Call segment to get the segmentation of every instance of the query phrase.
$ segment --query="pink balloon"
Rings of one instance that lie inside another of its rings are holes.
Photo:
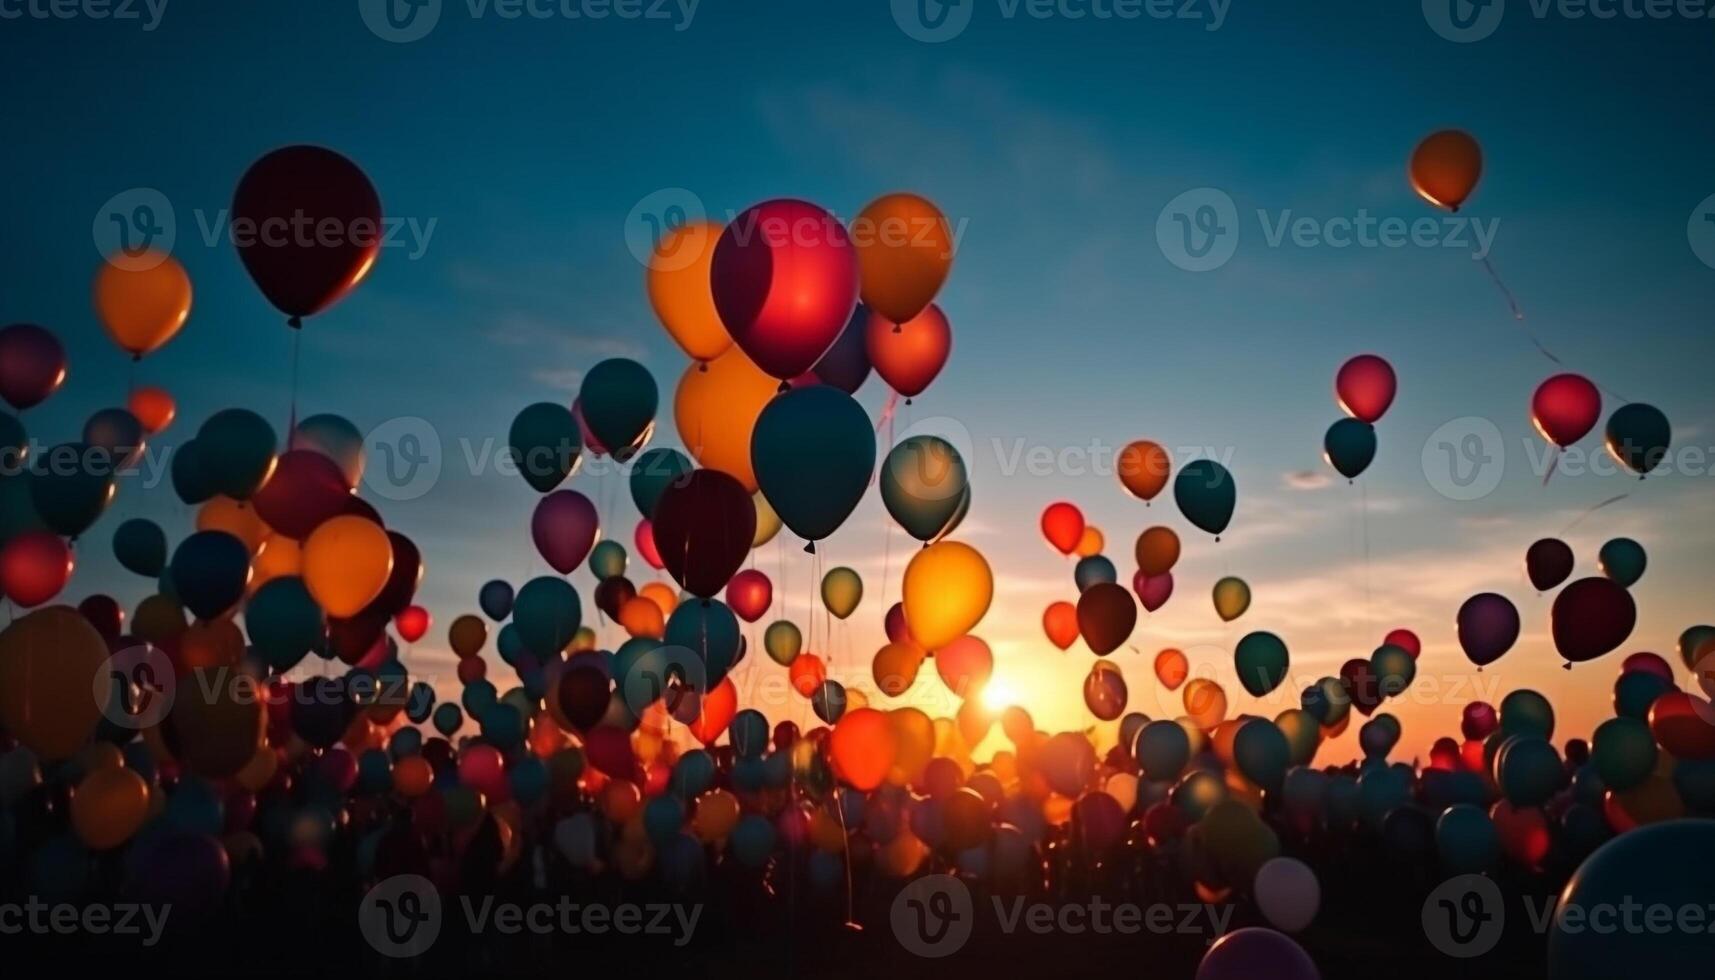
[[[726,600],[729,607],[747,622],[755,622],[766,613],[772,602],[772,583],[764,573],[756,569],[746,569],[735,574],[726,587]]]
[[[556,490],[542,497],[536,508],[531,521],[532,537],[539,553],[560,574],[571,574],[587,557],[599,535],[599,519],[594,504],[578,491]]]
[[[1663,657],[1650,652],[1637,652],[1626,657],[1622,664],[1621,674],[1637,672],[1650,673],[1670,682],[1674,680],[1673,669]]]
[[[655,544],[652,523],[648,518],[644,518],[639,521],[634,533],[634,543],[637,551],[652,568],[659,570],[664,569],[664,563]]]
[[[1172,595],[1174,585],[1171,573],[1163,573],[1153,577],[1145,575],[1141,570],[1134,574],[1133,587],[1146,611],[1153,612],[1162,607]]]

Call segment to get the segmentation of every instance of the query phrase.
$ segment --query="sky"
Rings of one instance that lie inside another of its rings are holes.
[[[571,400],[584,370],[605,357],[637,358],[663,391],[657,444],[675,445],[670,396],[688,361],[653,320],[636,251],[651,219],[673,205],[720,220],[769,197],[805,197],[848,219],[881,193],[910,189],[936,201],[959,232],[959,256],[938,302],[954,324],[951,362],[894,429],[951,433],[972,468],[973,506],[959,537],[984,551],[996,572],[996,602],[977,631],[997,651],[997,676],[1050,732],[1089,724],[1079,693],[1093,654],[1049,646],[1038,624],[1047,603],[1076,598],[1071,564],[1042,542],[1036,518],[1050,501],[1072,500],[1102,532],[1124,579],[1141,529],[1166,523],[1186,540],[1173,598],[1116,653],[1137,711],[1163,718],[1182,712],[1149,671],[1155,650],[1175,645],[1233,694],[1234,710],[1274,716],[1306,685],[1405,626],[1424,638],[1416,687],[1396,703],[1408,755],[1455,731],[1463,702],[1532,686],[1557,704],[1561,738],[1587,734],[1606,714],[1618,655],[1565,672],[1548,636],[1549,603],[1523,577],[1523,552],[1538,537],[1564,535],[1588,576],[1603,540],[1628,534],[1650,551],[1631,649],[1671,653],[1681,629],[1713,618],[1715,394],[1708,382],[1715,261],[1708,85],[1709,20],[1599,0],[1600,20],[1570,4],[1498,0],[1462,31],[1441,4],[961,0],[623,2],[443,0],[392,27],[380,2],[120,4],[0,1],[6,232],[0,239],[0,321],[47,324],[69,349],[69,381],[23,421],[43,445],[74,439],[90,412],[122,403],[131,380],[172,390],[180,419],[158,442],[162,453],[219,408],[243,404],[284,426],[292,399],[290,333],[247,278],[221,228],[239,174],[268,149],[303,141],[337,148],[368,172],[397,231],[361,288],[303,330],[297,409],[342,414],[365,430],[421,418],[441,450],[440,480],[409,501],[362,493],[422,548],[429,570],[419,595],[437,624],[405,661],[455,692],[443,630],[490,577],[520,582],[547,571],[527,537],[534,492],[492,465],[513,414],[533,400]],[[101,333],[88,284],[114,234],[106,215],[162,199],[197,297],[186,329],[135,368]],[[1536,343],[1612,392],[1660,406],[1675,423],[1674,471],[1640,482],[1601,465],[1599,432],[1583,440],[1548,484],[1527,409],[1533,387],[1558,370]],[[872,493],[823,549],[824,562],[858,568],[869,590],[853,619],[810,631],[838,677],[862,688],[911,547]],[[1219,544],[1187,525],[1165,497],[1147,508],[1119,488],[1112,454],[1136,437],[1226,461],[1240,489],[1237,515]],[[1361,351],[1389,358],[1401,382],[1371,470],[1350,486],[1319,459],[1337,366]],[[176,541],[194,513],[144,476],[81,540],[69,598],[107,591],[132,608],[152,586],[117,567],[107,542],[128,516],[159,520]],[[1416,140],[1448,125],[1473,132],[1486,152],[1483,182],[1455,223],[1414,198],[1403,170]],[[1458,650],[1453,617],[1464,597],[1490,589],[1510,596],[1524,614],[1525,635],[1506,659],[1477,675]],[[1260,703],[1238,693],[1230,649],[1251,629],[1277,631],[1293,651],[1288,682]],[[1205,272],[1187,269],[1173,208],[1230,200],[1230,258]],[[776,582],[776,615],[806,620],[810,563],[787,533],[755,557]],[[591,468],[569,483],[599,503],[608,535],[628,544],[637,518],[620,474]],[[1454,484],[1440,448],[1475,433],[1492,459],[1475,500]],[[1247,578],[1256,599],[1236,624],[1219,623],[1208,590],[1224,574]],[[1436,218],[1421,242],[1347,241],[1346,226]],[[757,655],[737,675],[754,692],[782,671]],[[927,668],[907,700],[948,705]],[[875,415],[888,394],[873,376],[857,397]],[[1318,759],[1339,762],[1355,753],[1355,727]],[[807,704],[787,701],[773,715],[810,720]],[[1519,323],[1477,251],[1525,312]]]

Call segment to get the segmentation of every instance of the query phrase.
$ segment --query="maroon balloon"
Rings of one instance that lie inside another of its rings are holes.
[[[1669,663],[1659,655],[1649,652],[1638,652],[1630,655],[1622,662],[1621,674],[1636,672],[1650,673],[1670,682],[1674,681],[1674,672]]]
[[[379,615],[385,624],[411,604],[425,571],[419,549],[411,540],[399,532],[388,530],[387,534],[391,544],[394,562],[388,580],[379,594],[359,615]]]
[[[365,659],[382,640],[390,618],[366,608],[353,617],[343,619],[333,618],[328,619],[328,646],[331,653],[346,664],[356,664]]]
[[[1147,576],[1140,570],[1134,574],[1133,587],[1146,611],[1153,612],[1162,607],[1172,595],[1174,584],[1171,573],[1167,572],[1154,576]]]
[[[765,372],[786,382],[810,370],[832,346],[850,320],[857,301],[859,282],[857,256],[844,226],[834,216],[809,201],[777,198],[746,210],[727,226],[716,246],[711,265],[711,287],[718,314],[735,342]]]
[[[696,469],[684,479],[671,483],[659,498],[653,518],[656,545],[669,573],[683,588],[707,599],[718,594],[742,565],[750,550],[755,531],[756,511],[751,496],[735,478],[718,470]]]
[[[346,502],[343,513],[362,517],[381,527],[385,527],[385,523],[380,514],[375,507],[352,493]]]
[[[1637,614],[1635,603],[1628,591],[1613,580],[1602,577],[1588,577],[1568,585],[1556,598],[1552,610],[1552,632],[1557,651],[1570,663],[1592,660],[1616,649],[1630,636],[1636,624]]]
[[[1487,738],[1498,725],[1498,713],[1492,705],[1483,701],[1474,701],[1467,704],[1462,712],[1461,729],[1462,734],[1466,739],[1479,740]]]
[[[1572,573],[1575,562],[1573,550],[1564,542],[1554,538],[1545,538],[1534,542],[1526,551],[1526,570],[1532,585],[1541,593],[1561,585]]]
[[[531,534],[536,548],[547,563],[562,575],[570,574],[581,565],[593,547],[599,534],[599,517],[593,502],[577,491],[561,489],[546,494],[539,500],[531,519]]]
[[[1101,582],[1091,586],[1080,595],[1077,605],[1077,618],[1080,631],[1091,650],[1099,656],[1104,656],[1116,649],[1128,639],[1136,625],[1137,609],[1130,592],[1118,584]]]
[[[354,162],[328,148],[296,144],[272,151],[251,165],[239,182],[232,206],[231,231],[243,265],[269,302],[293,320],[320,312],[339,300],[362,280],[377,257],[382,237],[380,198],[368,178]]]
[[[1339,671],[1339,679],[1351,703],[1365,717],[1370,716],[1382,701],[1379,680],[1374,673],[1368,659],[1355,658],[1344,663]]]
[[[0,329],[0,394],[14,409],[23,410],[39,404],[55,392],[64,381],[66,374],[66,354],[58,339],[48,330],[35,324],[19,323]]]
[[[1591,430],[1600,416],[1601,395],[1593,383],[1579,375],[1566,373],[1553,376],[1539,386],[1532,398],[1532,420],[1541,435],[1552,444],[1564,448],[1576,442]]]
[[[1211,946],[1197,969],[1194,980],[1319,980],[1320,973],[1312,959],[1295,941],[1283,934],[1267,928],[1246,927],[1224,935]]]
[[[301,541],[328,519],[345,514],[352,498],[340,467],[327,456],[311,450],[290,450],[279,457],[275,470],[264,485],[253,494],[251,500],[259,517],[271,528],[284,536]]]
[[[902,603],[895,602],[887,611],[884,618],[884,628],[889,641],[895,643],[910,641],[915,642],[911,635],[906,620]]]
[[[626,577],[617,575],[601,580],[594,591],[594,600],[597,608],[610,618],[617,620],[621,610],[628,601],[637,595],[634,584]]]
[[[568,669],[561,674],[556,693],[562,713],[579,732],[587,732],[598,724],[607,711],[610,700],[610,684],[607,676],[595,668],[581,666]]]
[[[1469,660],[1480,667],[1498,659],[1508,651],[1517,640],[1521,625],[1518,611],[1511,601],[1495,593],[1482,593],[1469,598],[1460,608],[1457,618],[1457,630],[1460,643]]]
[[[115,599],[104,594],[92,594],[79,603],[78,610],[97,630],[110,643],[121,635],[123,629],[124,611]]]
[[[602,773],[612,778],[636,779],[637,761],[632,749],[630,733],[622,729],[604,724],[598,724],[585,733],[585,753],[589,763]]]

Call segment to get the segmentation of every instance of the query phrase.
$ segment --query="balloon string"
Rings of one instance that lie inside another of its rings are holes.
[[[1511,315],[1529,341],[1547,360],[1561,367],[1567,367],[1566,363],[1546,346],[1535,333],[1523,325],[1525,315],[1512,292],[1499,275],[1489,258],[1485,256],[1480,261],[1491,280],[1500,292],[1507,304]],[[1592,383],[1607,395],[1622,402],[1630,402],[1630,399],[1596,382],[1592,378]]]
[[[876,431],[880,432],[885,425],[889,434],[888,445],[891,450],[892,444],[893,422],[898,406],[899,397],[897,392],[890,390],[889,394],[875,427]]]
[[[300,350],[302,330],[294,328],[292,332],[291,378],[290,393],[290,412],[286,436],[289,444],[293,432],[295,432],[297,421],[297,407],[299,379]]]
[[[1551,445],[1549,455],[1549,465],[1546,470],[1542,482],[1542,486],[1546,487],[1556,471],[1558,466],[1560,449],[1557,445]]]
[[[1570,532],[1592,514],[1611,505],[1627,499],[1631,494],[1621,494],[1603,501],[1589,508],[1567,525],[1559,534],[1564,535]]]
[[[1370,587],[1370,482],[1366,480],[1358,485],[1359,497],[1358,526],[1363,536],[1364,546],[1364,616],[1365,624],[1372,627],[1376,624],[1375,596]]]
[[[1501,278],[1489,258],[1485,255],[1480,261],[1491,280],[1501,294],[1508,306],[1511,314],[1516,321],[1523,321],[1525,316],[1514,295]]]

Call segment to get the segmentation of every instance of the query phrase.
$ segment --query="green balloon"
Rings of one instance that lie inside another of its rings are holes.
[[[1377,681],[1377,689],[1383,697],[1395,696],[1407,689],[1415,678],[1416,662],[1407,649],[1388,643],[1374,651],[1370,660],[1370,669]]]
[[[1544,696],[1534,690],[1523,689],[1507,694],[1500,706],[1500,731],[1510,735],[1535,735],[1547,739],[1552,737],[1554,726],[1554,712],[1551,704]]]
[[[930,542],[943,535],[968,506],[969,483],[966,465],[952,444],[937,436],[921,435],[903,440],[888,453],[879,477],[879,488],[884,505],[895,521],[918,541]]]
[[[197,435],[195,460],[202,470],[209,484],[218,492],[238,500],[248,499],[266,480],[274,467],[277,445],[276,434],[268,422],[256,413],[247,409],[235,408],[218,411],[204,422]]]
[[[1276,634],[1259,630],[1240,639],[1235,651],[1235,665],[1241,684],[1253,697],[1262,697],[1276,688],[1285,678],[1289,663],[1289,654],[1285,644]]]
[[[1497,779],[1507,800],[1516,806],[1536,806],[1546,802],[1559,789],[1564,778],[1564,768],[1558,753],[1545,737],[1533,735],[1519,736],[1503,747],[1497,756]]]
[[[578,400],[583,418],[595,440],[620,462],[629,459],[648,432],[658,408],[659,396],[656,383],[648,371],[634,360],[613,358],[599,362],[587,371],[581,385]]]
[[[1208,533],[1219,536],[1229,524],[1236,504],[1236,485],[1230,472],[1219,463],[1211,459],[1196,459],[1183,466],[1174,483],[1174,497],[1179,508],[1189,522]]]
[[[1642,578],[1647,565],[1647,556],[1642,546],[1635,540],[1628,538],[1616,538],[1605,543],[1599,551],[1600,567],[1604,574],[1622,587],[1629,588]]]
[[[1610,718],[1595,729],[1590,759],[1604,782],[1611,790],[1624,791],[1641,783],[1653,773],[1657,758],[1657,745],[1646,722],[1630,717]]]
[[[196,439],[192,438],[178,446],[171,454],[170,473],[174,490],[183,503],[193,506],[203,503],[219,492],[208,470],[203,464],[203,453]]]
[[[158,578],[166,567],[167,555],[167,539],[161,528],[149,519],[132,518],[119,525],[113,536],[113,550],[116,558],[123,567],[136,574],[150,578]]]
[[[1610,453],[1623,465],[1642,476],[1654,469],[1665,456],[1671,441],[1671,426],[1666,416],[1658,409],[1647,404],[1631,403],[1618,408],[1609,418],[1605,432],[1605,443]]]
[[[779,620],[770,624],[764,632],[764,648],[770,658],[782,666],[789,666],[800,653],[802,646],[802,634],[796,625],[787,620]]]
[[[1678,639],[1677,649],[1682,661],[1688,669],[1697,672],[1696,662],[1700,659],[1700,654],[1707,649],[1715,649],[1715,626],[1707,625],[1698,625],[1686,629]]]
[[[322,642],[326,629],[325,615],[299,576],[280,576],[265,582],[249,599],[245,609],[245,627],[252,646],[276,672],[283,673],[291,669]]]
[[[684,454],[672,448],[653,448],[639,455],[633,465],[629,477],[628,486],[635,505],[643,518],[651,518],[661,495],[670,486],[688,476],[694,468],[694,463]]]
[[[526,648],[542,662],[555,658],[571,641],[579,628],[581,617],[581,605],[577,592],[568,581],[556,576],[543,576],[531,580],[518,590],[513,609],[513,621]]]
[[[1191,748],[1189,737],[1184,728],[1177,721],[1153,721],[1143,727],[1138,734],[1133,753],[1148,780],[1158,782],[1177,779],[1189,761]]]
[[[821,586],[821,594],[825,607],[837,618],[843,620],[850,616],[860,603],[863,593],[863,583],[857,572],[849,567],[841,566],[830,570],[824,577]]]
[[[1491,869],[1501,856],[1501,845],[1498,831],[1490,817],[1481,807],[1468,803],[1462,803],[1448,807],[1437,820],[1435,831],[1437,847],[1443,871],[1449,875],[1482,873]]]
[[[1234,758],[1241,772],[1251,781],[1271,793],[1281,789],[1291,758],[1291,748],[1284,734],[1274,723],[1262,718],[1253,718],[1240,726],[1235,734],[1233,746]]]
[[[609,539],[597,543],[591,551],[586,564],[599,582],[624,575],[628,562],[628,556],[625,548],[616,541]]]
[[[1335,422],[1326,433],[1324,441],[1325,459],[1343,476],[1352,480],[1366,470],[1373,460],[1377,449],[1376,433],[1372,424],[1348,417]]]
[[[30,471],[30,496],[36,512],[47,528],[61,535],[75,538],[95,522],[108,506],[115,489],[112,462],[105,451],[93,451],[83,443],[66,443],[48,450],[32,463]]]
[[[509,430],[508,451],[512,461],[528,484],[540,493],[550,492],[575,471],[581,461],[582,441],[578,421],[569,408],[555,403],[539,402],[528,406],[516,416]]]

